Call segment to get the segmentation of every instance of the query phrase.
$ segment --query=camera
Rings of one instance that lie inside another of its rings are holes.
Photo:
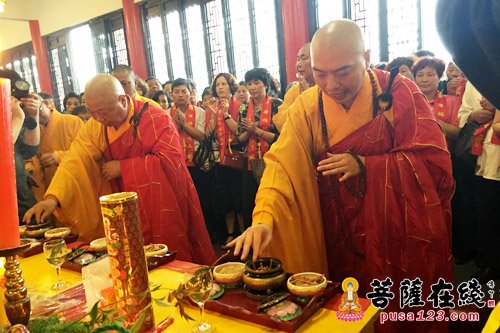
[[[30,85],[27,81],[23,80],[17,80],[12,84],[11,91],[11,95],[17,99],[19,100],[23,98],[29,97],[29,93]]]

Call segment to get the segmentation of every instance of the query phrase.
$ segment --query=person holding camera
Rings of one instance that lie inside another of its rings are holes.
[[[12,130],[13,134],[16,178],[18,209],[18,213],[20,224],[26,211],[36,203],[35,197],[31,191],[28,182],[28,176],[24,166],[24,160],[31,158],[37,154],[40,140],[39,119],[39,111],[42,105],[42,99],[37,95],[33,93],[29,93],[29,84],[21,78],[19,74],[12,70],[0,70],[0,77],[10,79],[11,83],[12,91],[11,103],[12,107]]]

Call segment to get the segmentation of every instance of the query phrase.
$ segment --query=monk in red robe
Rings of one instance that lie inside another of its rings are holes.
[[[204,223],[198,198],[184,161],[179,137],[174,123],[164,110],[133,99],[125,93],[119,81],[111,75],[99,74],[87,84],[85,92],[87,107],[93,118],[86,123],[71,147],[69,153],[59,167],[45,195],[45,200],[37,204],[26,213],[25,220],[29,220],[34,213],[38,222],[44,220],[60,205],[60,213],[73,216],[77,223],[72,227],[87,241],[104,235],[99,209],[98,199],[100,195],[113,192],[130,191],[138,193],[142,229],[145,243],[165,243],[173,250],[178,251],[178,259],[210,265],[216,258]]]
[[[332,280],[339,281],[351,276],[358,280],[362,291],[368,291],[372,280],[390,277],[394,283],[392,290],[397,295],[400,281],[405,278],[412,279],[419,277],[423,282],[423,297],[427,296],[431,283],[437,283],[439,276],[451,282],[452,276],[450,201],[454,189],[451,171],[451,162],[445,139],[425,97],[413,82],[396,73],[389,78],[389,73],[376,70],[367,70],[370,53],[365,51],[361,29],[352,21],[340,20],[329,23],[317,31],[312,41],[312,65],[316,86],[302,93],[288,111],[288,119],[279,138],[265,157],[266,167],[257,195],[252,227],[230,244],[235,247],[235,256],[241,253],[244,260],[252,247],[254,259],[262,255],[271,255],[281,259],[288,272],[314,271],[328,274]]]

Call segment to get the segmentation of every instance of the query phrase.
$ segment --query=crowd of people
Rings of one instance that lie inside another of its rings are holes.
[[[462,264],[474,260],[481,270],[473,275],[481,282],[500,277],[498,259],[500,231],[497,224],[500,177],[500,111],[476,90],[454,63],[446,64],[428,51],[396,58],[387,64],[372,65],[359,27],[351,21],[338,19],[319,29],[297,53],[297,81],[290,84],[282,102],[277,82],[264,67],[249,69],[240,83],[231,73],[218,73],[199,98],[195,83],[186,77],[162,83],[154,77],[140,79],[128,65],[118,65],[108,74],[99,74],[88,82],[83,94],[70,93],[64,98],[63,113],[56,110],[53,97],[45,93],[33,93],[12,103],[14,122],[23,124],[23,117],[33,117],[39,126],[16,130],[16,169],[20,221],[42,223],[55,214],[56,223],[70,226],[86,241],[103,235],[98,204],[99,195],[120,191],[137,191],[145,241],[165,243],[178,251],[180,259],[209,264],[214,258],[214,246],[235,247],[234,254],[245,260],[253,249],[252,258],[270,254],[281,259],[288,272],[317,271],[340,279],[354,275],[366,289],[372,279],[390,277],[395,281],[418,278],[433,284],[440,276],[452,281],[453,263]],[[0,76],[22,81],[18,74],[3,69]]]

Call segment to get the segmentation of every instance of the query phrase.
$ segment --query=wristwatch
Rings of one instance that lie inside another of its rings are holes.
[[[224,118],[225,121],[231,118],[231,116],[230,115],[226,115]]]

